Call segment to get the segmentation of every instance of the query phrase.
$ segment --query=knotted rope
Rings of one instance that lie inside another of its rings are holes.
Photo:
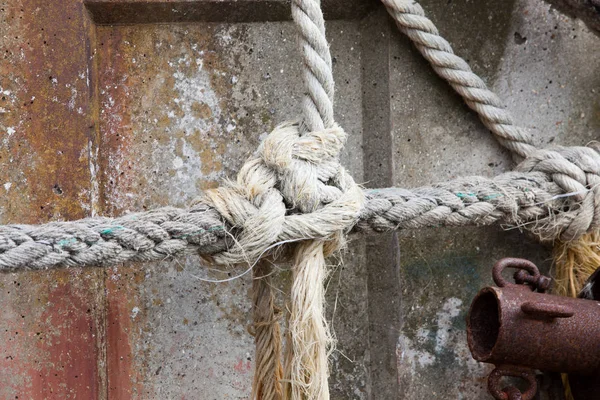
[[[258,259],[272,243],[317,238],[297,247],[293,271],[294,279],[289,323],[291,354],[286,371],[286,378],[291,384],[288,389],[292,398],[322,399],[327,397],[327,344],[331,342],[323,313],[324,290],[322,283],[327,274],[323,253],[325,243],[330,240],[328,254],[340,246],[343,233],[355,224],[364,201],[362,191],[340,165],[338,158],[346,136],[342,130],[331,122],[332,127],[301,134],[299,124],[284,124],[275,129],[262,144],[255,159],[250,160],[241,168],[236,181],[207,192],[206,201],[220,213],[229,224],[240,229],[236,242],[227,250],[214,257],[220,263],[231,264]],[[319,377],[321,382],[313,383],[314,377]],[[291,215],[288,207],[299,213]],[[271,375],[261,371],[260,375]]]
[[[62,266],[104,266],[133,260],[150,261],[194,251],[221,264],[250,263],[269,255],[277,244],[294,242],[294,279],[291,296],[285,378],[281,379],[280,342],[276,308],[268,279],[257,279],[254,285],[255,323],[257,371],[253,393],[254,399],[329,399],[327,355],[332,342],[323,313],[324,280],[327,275],[325,257],[342,246],[345,234],[351,230],[365,232],[474,224],[484,225],[498,222],[531,230],[544,240],[572,241],[600,227],[600,147],[559,147],[537,151],[525,130],[516,126],[501,102],[470,69],[465,61],[455,55],[419,5],[410,0],[382,0],[401,30],[410,37],[438,74],[448,81],[506,148],[525,159],[513,171],[493,178],[467,177],[416,189],[361,190],[339,163],[339,154],[347,137],[333,118],[334,83],[323,17],[318,0],[293,0],[292,14],[300,33],[300,45],[303,57],[306,94],[303,101],[303,117],[300,122],[280,124],[262,143],[256,156],[245,163],[235,180],[208,192],[188,209],[163,208],[116,218],[91,218],[69,222],[54,222],[38,226],[24,225],[0,225],[0,270],[44,269]],[[261,278],[270,273],[268,266],[260,263],[254,277]]]
[[[204,203],[198,203],[189,209],[161,208],[147,212],[130,214],[117,218],[98,217],[66,222],[53,222],[41,225],[0,225],[0,270],[37,269],[84,266],[108,266],[123,262],[163,260],[167,257],[193,253],[215,258],[222,263],[232,259],[243,263],[245,258],[254,262],[259,255],[265,256],[275,243],[311,239],[324,239],[334,231],[328,228],[330,218],[337,221],[338,210],[330,208],[306,215],[287,212],[276,236],[271,236],[269,242],[259,235],[255,245],[239,255],[241,239],[251,234],[243,235],[247,226],[243,217],[259,219],[258,213],[269,211],[268,207],[259,208],[251,202],[238,199],[237,207],[225,212],[223,217],[213,208]],[[478,176],[461,178],[428,186],[410,189],[393,188],[364,190],[365,202],[352,231],[365,233],[433,227],[501,224],[521,227],[538,233],[543,239],[576,238],[578,233],[598,227],[599,220],[598,212],[598,173],[584,172],[577,166],[579,161],[569,161],[563,157],[526,170],[505,173],[492,178]],[[590,147],[567,148],[580,152],[596,165],[600,162],[600,153]],[[238,257],[231,254],[231,249],[238,249]],[[556,153],[560,154],[565,149],[557,148]],[[237,237],[237,245],[229,237]]]
[[[324,257],[342,246],[344,233],[355,224],[364,202],[363,192],[339,163],[339,154],[346,140],[345,132],[334,122],[333,107],[334,87],[331,56],[325,34],[325,24],[319,0],[292,0],[292,17],[298,28],[300,47],[304,63],[303,76],[306,93],[303,102],[303,119],[300,124],[284,124],[275,129],[262,144],[257,158],[249,161],[242,167],[236,182],[207,193],[207,202],[222,214],[230,224],[243,227],[233,248],[217,256],[217,261],[235,263],[260,257],[265,248],[278,241],[318,238],[301,243],[295,249],[290,308],[288,352],[286,357],[284,398],[299,399],[328,399],[328,353],[333,342],[324,314],[324,281],[328,275]],[[278,370],[276,363],[258,365],[256,374],[272,381]],[[276,358],[280,356],[271,351],[270,344],[280,339],[273,337],[268,344],[257,342],[257,353],[261,359],[265,352]],[[277,389],[264,398],[277,398]],[[289,215],[288,207],[294,212],[302,213]],[[258,290],[267,292],[268,288],[261,286]],[[260,313],[272,315],[267,309]],[[257,385],[263,385],[255,380],[255,395]]]

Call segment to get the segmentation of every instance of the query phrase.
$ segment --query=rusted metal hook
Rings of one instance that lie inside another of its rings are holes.
[[[494,266],[492,270],[493,281],[500,287],[504,287],[517,284],[528,284],[539,292],[544,292],[550,288],[551,284],[551,278],[541,275],[536,265],[530,261],[524,259],[514,258],[505,258],[498,261]],[[502,272],[508,268],[518,269],[517,270],[514,275],[515,284],[508,281],[502,276]]]
[[[488,378],[488,390],[493,397],[498,400],[532,400],[537,391],[537,383],[534,371],[530,368],[526,368],[509,365],[503,365],[495,368],[490,374]],[[514,386],[502,387],[500,383],[501,378],[508,376],[520,378],[528,382],[528,387],[524,393]]]

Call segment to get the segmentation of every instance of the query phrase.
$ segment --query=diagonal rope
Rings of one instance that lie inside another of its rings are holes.
[[[456,92],[462,96],[468,106],[477,113],[485,126],[493,133],[500,144],[512,152],[522,157],[526,157],[533,153],[536,149],[532,144],[531,136],[527,130],[514,124],[513,118],[507,110],[498,96],[488,88],[484,81],[472,71],[466,61],[455,55],[451,46],[439,33],[433,22],[426,17],[423,8],[413,0],[382,0],[393,19],[401,32],[408,36],[420,52],[430,63],[437,74],[448,82]]]

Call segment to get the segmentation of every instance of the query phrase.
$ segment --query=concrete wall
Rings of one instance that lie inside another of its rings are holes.
[[[181,206],[236,172],[264,136],[278,123],[296,116],[303,91],[293,25],[283,1],[197,2],[195,7],[176,1],[147,2],[20,0],[2,3],[0,33],[3,56],[0,78],[0,223],[33,223],[95,215],[113,215],[170,204]],[[244,272],[215,270],[197,257],[100,269],[8,273],[0,276],[0,383],[0,398],[248,399],[253,367],[253,341],[246,329],[251,322],[250,281],[248,276],[225,283],[207,283]],[[331,386],[333,399],[487,399],[485,378],[490,368],[472,361],[466,345],[464,315],[476,290],[491,282],[490,269],[495,260],[507,256],[527,257],[548,270],[551,252],[518,229],[470,228],[402,232],[365,238],[353,237],[342,263],[333,258],[328,294],[328,314],[339,343],[333,358]],[[357,181],[368,187],[413,187],[464,175],[494,175],[511,168],[511,158],[399,32],[377,1],[324,1],[336,81],[336,117],[350,137],[342,159]],[[423,7],[454,47],[505,101],[519,122],[535,131],[536,144],[583,144],[600,137],[600,40],[579,23],[561,15],[540,0],[422,0]],[[276,282],[281,289],[290,284],[289,266],[283,265]]]

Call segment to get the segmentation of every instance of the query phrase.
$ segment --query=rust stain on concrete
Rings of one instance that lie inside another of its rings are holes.
[[[103,322],[104,306],[99,294],[103,291],[94,284],[101,283],[101,271],[73,269],[53,272],[50,280],[47,274],[28,272],[3,275],[0,289],[5,306],[0,313],[0,319],[4,328],[0,333],[0,378],[4,384],[0,388],[0,398],[30,398],[34,399],[55,398],[102,398],[105,383],[102,359]]]
[[[0,39],[3,60],[0,84],[0,223],[38,223],[53,220],[79,219],[88,215],[91,205],[89,150],[92,127],[88,62],[91,55],[88,41],[91,24],[80,0],[59,1],[16,0],[3,3],[0,9]],[[103,332],[103,303],[99,295],[103,290],[103,280],[96,270],[73,270],[32,273],[24,272],[0,275],[0,288],[3,307],[0,311],[0,320],[6,329],[0,332],[0,398],[81,398],[92,399],[103,397],[104,387],[102,350]]]
[[[268,106],[257,90],[255,82],[248,82],[244,76],[257,76],[244,71],[244,58],[252,55],[253,49],[246,44],[247,27],[224,24],[171,25],[101,26],[97,28],[99,124],[99,204],[102,214],[115,215],[132,210],[147,209],[167,204],[183,206],[200,194],[203,189],[216,186],[225,176],[232,176],[257,145],[261,134],[272,128]],[[172,297],[183,288],[173,289],[168,283],[188,274],[190,267],[174,262],[172,268],[161,264],[144,265],[145,272],[137,265],[121,266],[109,272],[106,278],[107,296],[107,351],[109,394],[121,398],[172,397],[201,384],[211,374],[204,370],[216,364],[234,374],[220,380],[219,386],[233,385],[226,392],[241,393],[246,391],[249,356],[237,349],[202,362],[202,358],[221,354],[212,337],[206,339],[199,329],[206,329],[211,318],[230,327],[227,338],[233,334],[238,342],[242,333],[250,341],[245,332],[248,316],[247,307],[223,301],[229,296],[214,296],[218,318],[213,315],[213,305],[209,305],[211,316],[200,317],[189,312],[202,304],[185,300],[187,309],[175,311],[182,314],[172,329],[161,325],[171,326],[171,319],[161,320],[163,312],[173,312]],[[216,291],[218,285],[205,284],[201,291]],[[235,366],[241,356],[245,371],[238,371]],[[158,270],[156,279],[144,280],[144,273],[152,275]],[[161,384],[163,374],[169,374],[168,383]],[[258,75],[258,85],[266,79]],[[202,294],[201,299],[212,295]]]
[[[201,25],[151,26],[119,26],[98,28],[100,120],[101,141],[99,159],[102,172],[100,200],[105,212],[113,213],[168,204],[184,205],[206,188],[216,186],[224,176],[233,176],[236,169],[248,155],[245,149],[255,147],[259,140],[258,135],[249,135],[239,129],[249,120],[256,121],[262,132],[265,124],[257,115],[239,107],[239,97],[246,94],[237,92],[237,70],[242,68],[235,58],[223,59],[238,38],[246,33],[243,27],[229,29],[222,24]]]
[[[107,271],[106,278],[107,313],[106,312],[107,366],[108,394],[109,398],[128,400],[135,399],[152,398],[149,392],[144,390],[143,379],[144,367],[143,360],[137,358],[135,348],[139,335],[136,331],[137,326],[134,321],[143,320],[144,313],[138,303],[136,289],[134,285],[141,284],[143,280],[143,272],[139,272],[139,264],[129,267],[120,267],[112,268]]]
[[[82,4],[78,1],[59,2],[54,7],[38,0],[21,0],[5,7],[4,12],[10,27],[4,28],[5,55],[7,71],[3,69],[2,92],[5,121],[1,128],[5,133],[0,152],[2,168],[7,174],[1,178],[11,184],[6,196],[3,219],[17,220],[21,223],[32,223],[53,219],[80,218],[85,216],[90,203],[89,194],[90,178],[88,160],[88,146],[91,121],[89,117],[90,112],[87,61],[89,50],[86,45],[89,26]]]
[[[89,290],[80,278],[81,271],[60,271],[59,281],[51,290],[48,296],[48,304],[44,309],[40,321],[47,331],[35,335],[40,336],[36,346],[40,354],[48,356],[45,360],[41,360],[29,372],[32,380],[29,393],[24,393],[24,398],[86,398],[93,399],[98,396],[103,380],[99,378],[100,372],[98,368],[99,349],[95,344],[99,333],[98,318],[98,307],[102,312],[102,303],[95,303],[97,299],[89,297]]]

